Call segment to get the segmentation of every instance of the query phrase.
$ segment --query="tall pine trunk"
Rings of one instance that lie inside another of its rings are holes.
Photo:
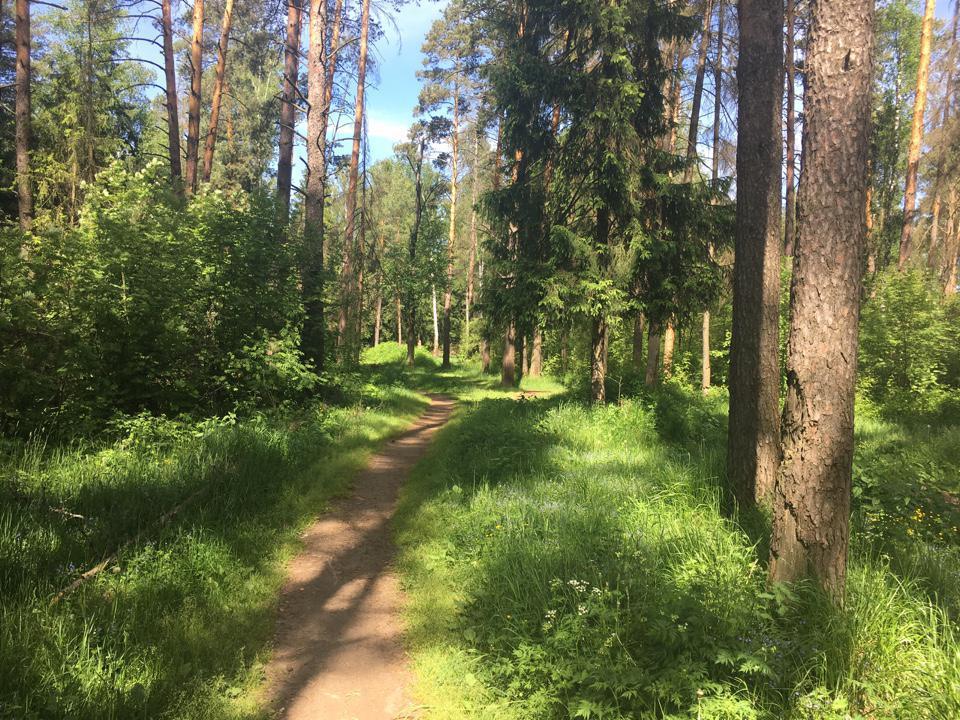
[[[292,172],[296,119],[298,100],[297,85],[299,78],[300,41],[301,29],[301,0],[287,0],[287,8],[286,41],[284,51],[284,72],[280,111],[279,150],[277,171],[278,199],[282,222],[286,223],[289,219],[292,188]]]
[[[632,363],[634,368],[638,370],[644,367],[645,358],[643,352],[643,339],[645,326],[643,313],[637,313],[634,319],[634,326],[632,336]]]
[[[543,331],[539,326],[534,329],[532,347],[530,355],[531,358],[529,372],[529,376],[533,378],[538,378],[542,376],[543,366]]]
[[[935,0],[926,0],[925,9],[921,28],[920,49],[916,90],[910,139],[908,153],[903,215],[904,221],[900,240],[898,268],[904,269],[913,252],[912,239],[915,222],[919,163],[923,144],[924,122],[928,87],[935,7]]]
[[[456,227],[458,192],[459,188],[458,177],[459,144],[460,96],[459,82],[455,82],[453,92],[453,114],[452,137],[450,203],[450,214],[447,249],[447,270],[443,306],[443,349],[442,368],[446,369],[451,367],[451,332],[452,292],[454,268],[454,256],[456,241]]]
[[[432,307],[433,329],[433,338],[432,353],[434,356],[438,356],[440,351],[440,337],[438,311],[437,294],[435,285],[431,287]]]
[[[202,60],[204,16],[204,0],[194,0],[193,15],[193,31],[191,43],[190,62],[190,93],[188,101],[188,122],[186,172],[186,188],[189,194],[196,190],[199,152],[200,121],[202,85]]]
[[[305,314],[302,343],[305,355],[319,369],[323,369],[325,350],[325,333],[323,283],[324,261],[324,209],[326,177],[326,139],[329,109],[324,102],[315,102],[326,97],[328,59],[326,45],[327,23],[327,0],[310,0],[308,67],[308,97],[313,99],[307,114],[307,180],[304,201],[304,241],[301,278]]]
[[[937,161],[934,176],[931,206],[931,224],[930,247],[928,263],[932,269],[937,269],[939,264],[946,260],[943,256],[950,253],[939,253],[940,237],[940,221],[942,209],[943,186],[946,173],[946,153],[942,153]],[[958,32],[960,32],[960,3],[956,3],[953,16],[951,37],[946,59],[947,65],[944,96],[940,124],[940,128],[946,128],[950,121],[956,87],[956,68],[958,61]]]
[[[15,34],[16,56],[15,91],[15,144],[19,223],[21,230],[28,231],[32,228],[34,209],[30,158],[32,129],[31,108],[31,15],[30,0],[15,0]],[[24,244],[22,254],[27,255],[29,251]]]
[[[800,242],[796,255],[791,296],[791,314],[787,364],[787,394],[783,417],[783,462],[776,485],[769,571],[772,582],[786,582],[812,575],[835,600],[842,603],[846,574],[854,442],[854,410],[861,294],[861,261],[865,243],[865,204],[872,96],[873,0],[819,0],[813,7],[806,66],[807,78],[804,142],[808,149],[799,222]]]
[[[358,249],[356,235],[357,197],[360,156],[363,122],[370,13],[370,0],[363,0],[361,17],[360,40],[357,73],[357,86],[354,109],[352,147],[348,172],[348,182],[345,199],[345,221],[343,259],[338,327],[338,344],[343,348],[342,359],[352,357],[354,347],[356,343],[353,333],[355,323],[352,313],[357,304]]]
[[[647,358],[645,377],[645,383],[647,387],[652,387],[656,386],[658,382],[659,360],[661,340],[660,329],[660,325],[651,321],[648,323]]]
[[[163,39],[164,70],[165,76],[166,110],[168,137],[168,147],[170,159],[171,177],[175,185],[179,183],[182,176],[181,151],[179,121],[178,99],[176,84],[176,69],[173,42],[173,34],[171,0],[161,0],[161,31]]]
[[[516,333],[514,324],[510,323],[505,332],[503,353],[501,367],[501,385],[504,387],[513,387],[516,383],[516,376],[515,359],[516,357],[515,338]]]
[[[211,177],[222,99],[224,91],[227,54],[232,22],[233,0],[226,0],[222,22],[221,34],[218,45],[218,59],[215,74],[215,81],[211,105],[211,113],[204,151],[202,179],[204,183],[208,183]]]
[[[778,335],[780,279],[782,134],[781,129],[783,87],[783,5],[756,0],[742,0],[739,7],[740,53],[737,72],[739,103],[737,166],[737,221],[735,247],[733,318],[729,381],[730,397],[728,445],[728,480],[740,504],[746,506],[770,498],[779,465],[779,378]]]

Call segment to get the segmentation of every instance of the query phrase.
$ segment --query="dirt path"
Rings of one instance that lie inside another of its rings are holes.
[[[412,716],[413,709],[404,692],[408,679],[399,620],[401,597],[398,581],[391,567],[395,552],[390,521],[396,509],[398,491],[412,468],[424,454],[437,430],[448,420],[454,407],[453,399],[433,395],[431,406],[406,433],[389,442],[357,477],[352,492],[304,532],[304,551],[292,561],[282,594],[274,655],[267,669],[268,700],[280,719],[293,720],[390,720]]]

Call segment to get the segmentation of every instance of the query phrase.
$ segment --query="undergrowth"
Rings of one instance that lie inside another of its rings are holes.
[[[333,406],[317,402],[272,413],[190,422],[140,416],[123,421],[112,432],[119,440],[78,442],[66,447],[46,447],[38,443],[7,445],[0,474],[0,717],[32,719],[261,718],[255,697],[286,559],[295,548],[299,531],[346,482],[384,438],[401,430],[426,404],[422,397],[397,385],[368,386],[348,381],[350,404]],[[115,553],[117,561],[57,604],[50,600],[82,572]],[[185,501],[189,502],[165,524],[160,519]]]
[[[407,618],[421,696],[430,718],[651,718],[837,720],[852,718],[952,718],[960,715],[960,643],[954,634],[958,602],[956,513],[949,492],[958,475],[956,429],[923,436],[872,418],[860,423],[853,546],[846,607],[837,611],[809,586],[767,588],[761,518],[730,519],[722,490],[725,399],[721,391],[706,398],[670,385],[654,395],[615,406],[591,408],[563,399],[515,402],[491,399],[470,405],[444,432],[408,487],[401,510],[402,573],[410,599]]]

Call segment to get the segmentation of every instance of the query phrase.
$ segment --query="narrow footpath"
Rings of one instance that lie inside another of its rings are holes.
[[[406,693],[409,674],[402,644],[401,591],[392,564],[395,552],[391,523],[397,504],[399,491],[415,464],[423,457],[435,433],[448,421],[456,403],[446,396],[431,396],[432,404],[408,431],[388,443],[356,478],[351,492],[304,532],[304,551],[292,561],[282,594],[274,654],[267,668],[267,702],[283,720],[389,720],[414,717],[415,709]]]

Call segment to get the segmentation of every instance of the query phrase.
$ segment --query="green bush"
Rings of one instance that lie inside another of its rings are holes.
[[[936,283],[918,271],[902,272],[891,271],[878,277],[871,289],[871,295],[863,307],[860,343],[860,382],[862,390],[891,416],[927,414],[940,410],[957,388],[956,359],[960,328],[957,312],[944,307]]]
[[[249,359],[254,347],[291,340],[301,319],[292,250],[280,243],[273,200],[255,195],[202,192],[185,204],[170,189],[164,166],[154,163],[135,173],[118,164],[100,174],[95,187],[88,191],[78,226],[62,228],[42,224],[30,237],[8,228],[0,234],[0,428],[27,432],[43,424],[79,430],[84,424],[112,415],[114,411],[168,413],[189,411],[224,412],[243,397],[275,396],[277,375],[252,368],[242,384],[224,381],[236,376],[242,356]],[[283,372],[297,376],[301,385],[309,370],[286,352]],[[20,257],[22,244],[29,246],[29,258]],[[261,378],[267,385],[255,388],[253,378]],[[257,361],[277,369],[277,360],[268,361]]]

